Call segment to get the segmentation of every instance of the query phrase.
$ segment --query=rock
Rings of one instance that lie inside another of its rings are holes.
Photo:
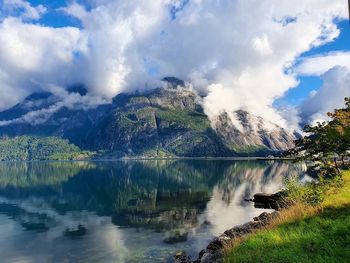
[[[263,212],[263,213],[258,216],[259,217],[254,217],[254,221],[263,221],[267,219],[268,217],[268,213],[267,212]]]
[[[207,247],[207,250],[212,251],[216,251],[223,248],[223,245],[221,241],[217,238],[215,239],[211,242],[209,244]]]
[[[203,249],[203,251],[202,249],[199,253],[199,258],[202,258],[203,256],[206,252],[207,251]]]
[[[223,258],[224,255],[223,250],[219,250],[214,253],[212,258],[217,261]]]
[[[224,233],[229,237],[232,239],[238,236],[237,232],[233,229],[229,229],[231,230],[226,230]]]
[[[64,235],[72,238],[76,238],[81,237],[85,235],[87,231],[85,227],[82,225],[78,225],[77,229],[73,229],[69,228],[64,231]]]
[[[279,192],[275,194],[258,193],[254,195],[253,201],[254,203],[254,207],[258,208],[271,209],[278,210],[281,208],[286,206],[285,201],[284,203],[285,192]]]
[[[178,243],[187,241],[187,239],[188,233],[186,232],[176,231],[172,233],[171,233],[169,237],[165,238],[164,241],[165,243],[170,244]]]
[[[223,246],[230,242],[231,238],[225,234],[223,234],[219,236],[218,239],[221,243],[222,245],[223,243]]]
[[[186,252],[182,251],[181,252],[177,252],[175,256],[174,257],[174,263],[192,263],[191,259],[186,254]]]
[[[213,254],[206,252],[208,253],[204,253],[200,260],[201,263],[212,263],[214,261],[213,258]]]
[[[175,259],[180,258],[187,255],[186,254],[184,251],[180,251],[182,252],[177,252],[175,256]]]
[[[200,262],[203,263],[211,263],[215,262],[216,263],[223,262],[223,258],[224,254],[222,249],[220,250],[219,250],[214,253],[207,252],[203,254],[201,258],[200,257]]]

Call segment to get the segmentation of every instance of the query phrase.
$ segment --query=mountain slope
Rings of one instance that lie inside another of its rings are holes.
[[[127,157],[157,157],[174,156],[197,157],[216,157],[265,155],[278,152],[292,147],[294,136],[275,124],[241,110],[230,114],[224,112],[210,121],[203,111],[201,104],[202,98],[189,88],[185,87],[183,82],[175,78],[166,78],[167,87],[154,89],[143,93],[121,94],[115,97],[111,103],[87,108],[77,104],[66,105],[61,98],[49,93],[36,93],[28,97],[21,103],[6,111],[0,113],[0,136],[7,136],[11,137],[21,135],[54,136],[65,138],[81,148],[95,151],[102,150],[112,158]],[[86,100],[86,91],[81,87],[76,87],[68,90],[68,94],[78,101]]]
[[[166,89],[160,88],[141,95],[121,95],[114,99],[115,108],[95,125],[89,133],[88,140],[91,144],[92,149],[106,149],[114,152],[118,155],[143,156],[152,156],[160,154],[182,156],[232,156],[236,154],[226,146],[215,132],[211,129],[209,120],[203,112],[201,107],[196,103],[197,96],[190,90],[181,88],[177,89],[170,88]]]

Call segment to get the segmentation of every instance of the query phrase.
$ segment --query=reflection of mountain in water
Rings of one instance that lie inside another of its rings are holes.
[[[30,188],[40,186],[58,185],[66,181],[71,177],[83,170],[91,169],[94,165],[92,163],[84,162],[13,162],[9,163],[0,163],[0,187],[4,188],[5,186],[14,187],[24,188],[26,187]]]
[[[271,164],[265,165],[268,163],[262,162],[257,162],[251,163],[236,163],[225,170],[221,180],[219,181],[217,186],[220,190],[223,199],[229,204],[236,192],[238,187],[244,185],[244,192],[241,197],[243,201],[245,197],[252,197],[255,192],[272,192],[274,191],[283,185],[283,180],[290,176],[298,176],[302,174],[302,167],[283,162],[272,162]],[[242,201],[242,205],[247,204],[243,202]]]
[[[3,262],[13,262],[19,258],[32,262],[120,262],[124,263],[145,262],[166,262],[176,251],[185,250],[194,256],[205,246],[212,237],[237,224],[243,223],[262,212],[242,200],[260,191],[273,192],[282,187],[284,178],[291,175],[301,175],[303,171],[300,165],[278,162],[243,162],[202,160],[175,160],[169,161],[89,162],[44,162],[22,163],[0,163],[0,252]]]
[[[145,161],[141,162],[93,163],[66,162],[1,164],[0,189],[0,196],[17,200],[29,197],[41,200],[61,214],[71,211],[90,211],[100,215],[111,215],[115,224],[125,226],[145,226],[160,229],[172,228],[180,224],[195,224],[198,213],[204,210],[212,195],[212,191],[228,204],[234,199],[237,190],[244,184],[244,190],[240,189],[240,202],[244,205],[243,199],[250,196],[257,191],[267,191],[272,182],[278,187],[282,185],[283,178],[293,173],[300,174],[300,168],[287,163],[272,163],[267,165],[263,162],[193,161]]]

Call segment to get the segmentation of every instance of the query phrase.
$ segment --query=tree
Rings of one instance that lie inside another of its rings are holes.
[[[328,116],[332,119],[329,123],[330,128],[331,126],[332,131],[330,134],[331,138],[334,142],[334,146],[335,146],[334,150],[341,159],[343,167],[345,165],[344,160],[345,156],[349,154],[350,146],[350,98],[345,98],[346,107],[341,109],[337,109],[332,113],[328,113]]]
[[[314,162],[315,166],[314,168],[323,168],[318,171],[324,171],[329,174],[335,173],[340,175],[340,169],[338,165],[338,158],[340,158],[342,162],[342,166],[345,166],[344,158],[349,154],[350,148],[350,98],[345,99],[346,108],[336,109],[328,114],[330,121],[326,122],[318,123],[314,126],[307,125],[303,130],[305,134],[301,139],[295,141],[295,148],[288,153],[297,156],[297,159],[310,160]],[[329,164],[331,159],[334,164]]]

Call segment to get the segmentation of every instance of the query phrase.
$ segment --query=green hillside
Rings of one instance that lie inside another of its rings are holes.
[[[9,138],[5,137],[0,139],[0,161],[20,161],[43,160],[77,160],[84,159],[88,158],[92,156],[92,152],[83,151],[78,147],[72,144],[70,144],[68,140],[61,139],[56,137],[46,137],[24,136],[17,136],[19,137]]]

